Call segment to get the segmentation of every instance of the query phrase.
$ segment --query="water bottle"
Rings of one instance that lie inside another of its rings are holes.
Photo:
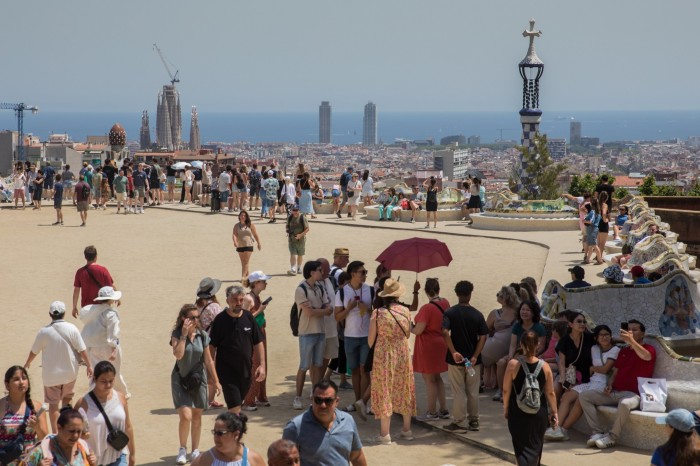
[[[473,376],[475,375],[475,371],[470,360],[466,358],[465,363],[466,371],[468,376]]]

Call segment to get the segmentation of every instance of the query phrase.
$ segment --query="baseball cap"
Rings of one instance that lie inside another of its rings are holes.
[[[60,316],[65,314],[66,308],[65,303],[64,303],[60,301],[55,301],[50,304],[50,315],[55,316]]]
[[[259,281],[266,281],[270,279],[271,277],[264,274],[264,272],[260,271],[253,271],[247,278],[249,283],[253,283]]]
[[[295,204],[296,205],[293,205],[291,210],[294,211],[299,211],[299,206]]]
[[[268,170],[268,173],[267,171],[268,176],[272,176],[274,175],[274,171],[272,170]]]
[[[581,279],[584,278],[585,274],[585,270],[580,266],[576,266],[572,267],[567,270],[574,275],[577,279]]]
[[[689,433],[693,431],[695,427],[695,422],[692,413],[685,409],[674,409],[664,416],[660,416],[655,419],[656,424],[664,425],[668,425],[675,429],[685,433]]]

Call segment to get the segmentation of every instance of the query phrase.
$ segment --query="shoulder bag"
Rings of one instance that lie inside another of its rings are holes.
[[[574,364],[577,362],[580,357],[584,343],[584,335],[582,335],[579,350],[577,357],[574,361],[567,365],[565,372],[565,381],[575,386],[577,382],[577,372],[576,368]]]
[[[90,270],[88,265],[87,265],[83,267],[86,271],[95,284],[97,284],[99,288],[102,288],[103,286],[95,277]]]
[[[377,328],[377,333],[374,344],[370,348],[367,357],[365,361],[364,368],[365,372],[371,372],[373,365],[374,352],[379,336],[378,320],[379,318],[379,310],[377,310],[377,316],[375,321]],[[406,331],[396,318],[396,316],[392,313],[390,309],[386,309],[392,316],[397,324],[401,329],[403,334],[407,337],[408,335]]]
[[[73,346],[66,335],[61,332],[58,327],[55,327],[52,322],[51,326],[54,330],[68,345],[72,352],[74,357],[79,365],[86,366],[86,363],[83,361],[82,356]]]
[[[108,444],[117,451],[123,450],[128,444],[130,440],[126,433],[113,427],[100,402],[97,398],[93,391],[89,391],[89,395],[99,410],[103,417],[106,425],[109,432],[106,439]],[[115,392],[114,396],[118,396]]]

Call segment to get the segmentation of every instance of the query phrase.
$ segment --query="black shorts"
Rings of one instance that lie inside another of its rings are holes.
[[[468,202],[468,206],[467,207],[471,209],[476,209],[481,207],[481,201],[480,196],[476,195],[472,195],[469,200]]]
[[[53,189],[54,185],[54,180],[52,179],[46,178],[43,185],[44,189]]]
[[[609,222],[605,221],[602,218],[599,223],[599,232],[602,233],[609,233]]]
[[[241,405],[244,397],[245,397],[249,390],[251,383],[252,377],[247,379],[238,381],[234,383],[221,383],[225,402],[228,410]]]
[[[431,212],[436,212],[438,209],[438,203],[436,202],[426,202],[426,211]]]
[[[237,247],[236,250],[238,252],[252,252],[254,251],[254,247],[253,246],[250,246],[246,247]]]
[[[36,201],[40,201],[41,199],[43,188],[38,186],[34,188],[33,195],[32,199]]]

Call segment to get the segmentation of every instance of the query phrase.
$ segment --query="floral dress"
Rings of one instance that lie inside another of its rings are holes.
[[[378,328],[373,361],[371,392],[372,408],[375,414],[375,418],[390,417],[394,412],[404,415],[416,415],[416,398],[412,362],[409,345],[409,341],[406,336],[410,330],[410,316],[408,308],[394,302],[389,309],[383,307],[377,310],[376,324]]]

